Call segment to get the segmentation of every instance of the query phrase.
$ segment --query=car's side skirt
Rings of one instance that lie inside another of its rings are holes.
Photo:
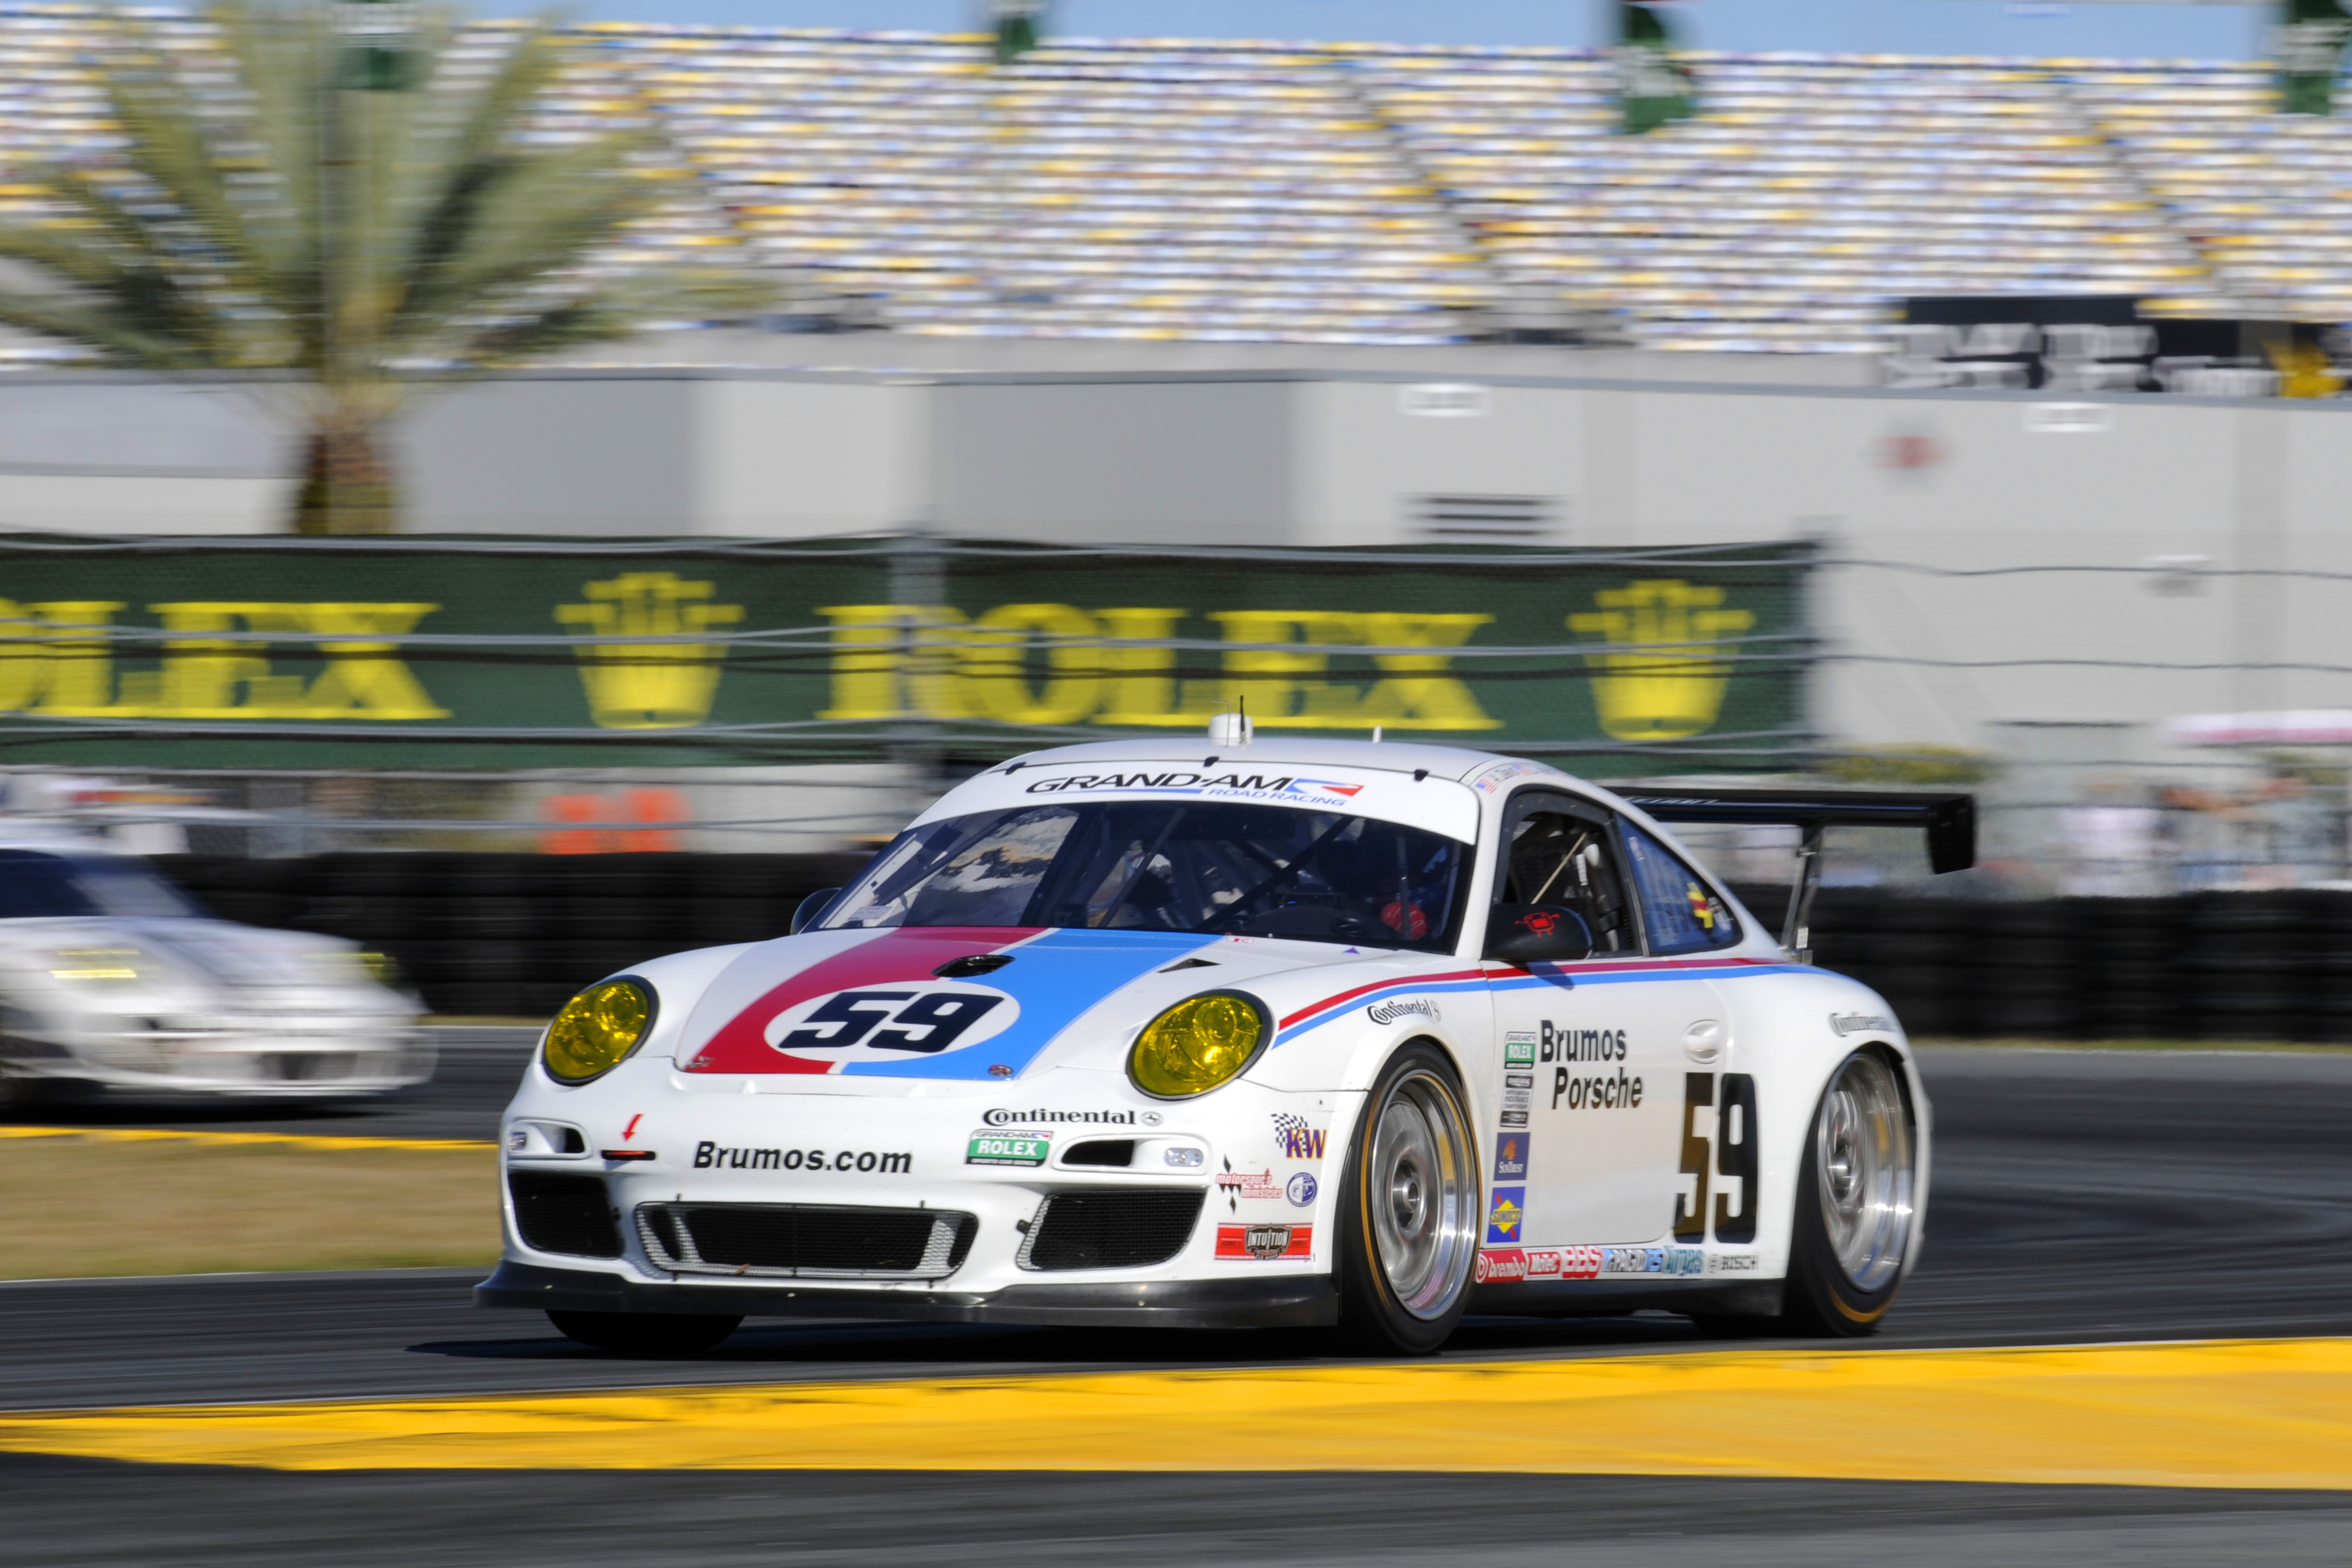
[[[1338,1293],[1328,1276],[1289,1275],[1260,1279],[1015,1285],[990,1293],[808,1287],[797,1284],[654,1283],[601,1271],[556,1268],[509,1260],[474,1289],[475,1304],[481,1307],[586,1311],[877,1319],[951,1322],[992,1322],[1057,1326],[1156,1326],[1179,1328],[1328,1326],[1338,1321]]]
[[[1475,1315],[1559,1316],[1613,1316],[1646,1310],[1734,1316],[1774,1316],[1781,1311],[1783,1280],[1764,1280],[1668,1282],[1642,1280],[1497,1282],[1474,1287],[1468,1310]]]

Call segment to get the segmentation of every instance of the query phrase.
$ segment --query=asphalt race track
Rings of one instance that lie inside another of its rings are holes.
[[[270,1471],[0,1455],[0,1539],[25,1563],[556,1563],[655,1552],[697,1563],[1169,1563],[1403,1564],[1466,1556],[1484,1563],[2339,1563],[2352,1557],[2352,1493],[1580,1476],[1269,1473],[1238,1452],[1229,1471],[1163,1475],[724,1471]],[[1944,1050],[1925,1058],[1938,1139],[1927,1257],[1875,1345],[1957,1346],[2352,1334],[2352,1056]],[[0,1406],[16,1408],[253,1401],[1316,1362],[1323,1348],[1307,1335],[1152,1335],[847,1324],[750,1325],[713,1356],[654,1362],[577,1350],[529,1316],[477,1312],[466,1305],[464,1271],[0,1284]],[[452,1040],[439,1080],[404,1101],[357,1111],[209,1119],[182,1110],[159,1124],[403,1137],[489,1137],[528,1036],[474,1030]],[[1701,1344],[1680,1319],[1647,1316],[1591,1322],[1473,1321],[1447,1354],[1477,1361],[1616,1355]],[[1607,1444],[1606,1431],[1503,1431],[1497,1445]]]

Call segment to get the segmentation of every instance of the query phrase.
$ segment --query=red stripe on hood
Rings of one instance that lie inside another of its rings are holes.
[[[771,989],[716,1031],[682,1068],[688,1072],[827,1073],[833,1063],[790,1056],[767,1044],[763,1030],[779,1014],[802,1002],[835,992],[877,984],[930,980],[936,967],[956,957],[1000,951],[1035,936],[1045,928],[894,927],[804,970]]]

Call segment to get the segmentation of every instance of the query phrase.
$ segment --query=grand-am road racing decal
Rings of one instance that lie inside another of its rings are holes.
[[[1288,775],[1239,773],[1211,773],[1182,770],[1046,776],[1028,784],[1024,793],[1034,795],[1104,792],[1192,795],[1203,797],[1265,800],[1300,805],[1336,804],[1350,800],[1366,787],[1362,783]]]
[[[688,1073],[867,1075],[972,1079],[1014,1076],[1077,1016],[1130,982],[1215,941],[1184,933],[990,928],[919,927],[885,929],[770,987],[718,1027],[681,1065]],[[939,979],[932,972],[951,958],[986,952],[1009,953],[1014,961],[988,973],[984,982]],[[788,962],[793,949],[764,946],[746,953],[738,965]]]

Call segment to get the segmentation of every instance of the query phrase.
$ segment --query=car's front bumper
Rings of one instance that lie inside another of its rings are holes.
[[[553,1268],[507,1260],[473,1292],[478,1307],[537,1310],[1010,1323],[1046,1326],[1246,1328],[1323,1326],[1338,1321],[1338,1297],[1328,1275],[1288,1275],[1234,1279],[1015,1284],[987,1293],[906,1288],[817,1287],[791,1282],[653,1282],[603,1269]]]

